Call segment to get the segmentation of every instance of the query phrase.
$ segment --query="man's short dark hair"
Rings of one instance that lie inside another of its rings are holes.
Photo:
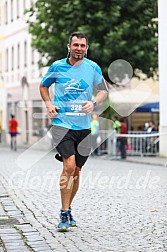
[[[69,44],[71,44],[72,40],[72,39],[75,35],[77,38],[85,38],[86,40],[87,45],[88,44],[88,40],[86,36],[84,36],[86,35],[80,32],[74,32],[70,34],[69,40]]]

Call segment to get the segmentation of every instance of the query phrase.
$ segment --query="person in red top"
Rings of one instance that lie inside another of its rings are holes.
[[[14,115],[11,115],[11,118],[8,123],[9,123],[9,131],[11,138],[11,151],[13,148],[16,152],[17,148],[17,144],[16,140],[17,132],[18,123],[17,120],[16,120]]]
[[[126,152],[127,138],[125,137],[120,137],[120,149],[121,159],[126,159]],[[127,125],[124,118],[121,118],[120,121],[121,125],[120,130],[120,134],[127,134]]]

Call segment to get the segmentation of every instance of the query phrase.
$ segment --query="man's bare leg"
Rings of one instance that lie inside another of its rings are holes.
[[[75,156],[74,155],[66,159],[64,157],[63,160],[63,170],[60,179],[60,187],[62,204],[61,217],[61,221],[58,226],[58,230],[61,231],[66,231],[70,228],[68,227],[72,227],[76,226],[76,222],[73,218],[72,213],[71,215],[71,210],[70,206],[74,197],[75,197],[77,190],[78,192],[79,182],[80,168],[76,166],[75,160]],[[67,218],[69,218],[69,225],[67,222],[66,224]],[[63,220],[65,214],[65,222],[64,224]]]
[[[80,175],[81,169],[78,167],[76,167],[75,170],[75,172],[73,176],[73,186],[71,194],[70,203],[70,207],[71,205],[71,204],[77,192],[79,187]]]
[[[11,141],[10,145],[11,149],[12,150],[14,146],[13,145],[13,137],[11,135]]]
[[[75,155],[73,155],[68,158],[63,158],[63,170],[60,179],[60,190],[61,194],[62,208],[64,210],[68,210],[70,206],[71,201],[71,197],[73,189],[74,180],[73,177],[75,173],[76,164],[75,163]]]
[[[16,137],[13,137],[13,145],[15,152],[17,149]]]

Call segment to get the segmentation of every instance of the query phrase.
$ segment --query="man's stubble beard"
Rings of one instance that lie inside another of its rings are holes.
[[[74,60],[79,61],[83,59],[84,57],[84,55],[80,56],[79,55],[76,57],[72,55],[71,56]]]

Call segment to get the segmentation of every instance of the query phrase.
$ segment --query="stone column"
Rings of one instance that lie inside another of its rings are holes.
[[[165,0],[159,0],[158,3],[158,10],[159,30],[159,68],[160,96],[160,134],[163,134],[161,135],[160,136],[160,156],[163,157],[167,157],[167,1]]]

